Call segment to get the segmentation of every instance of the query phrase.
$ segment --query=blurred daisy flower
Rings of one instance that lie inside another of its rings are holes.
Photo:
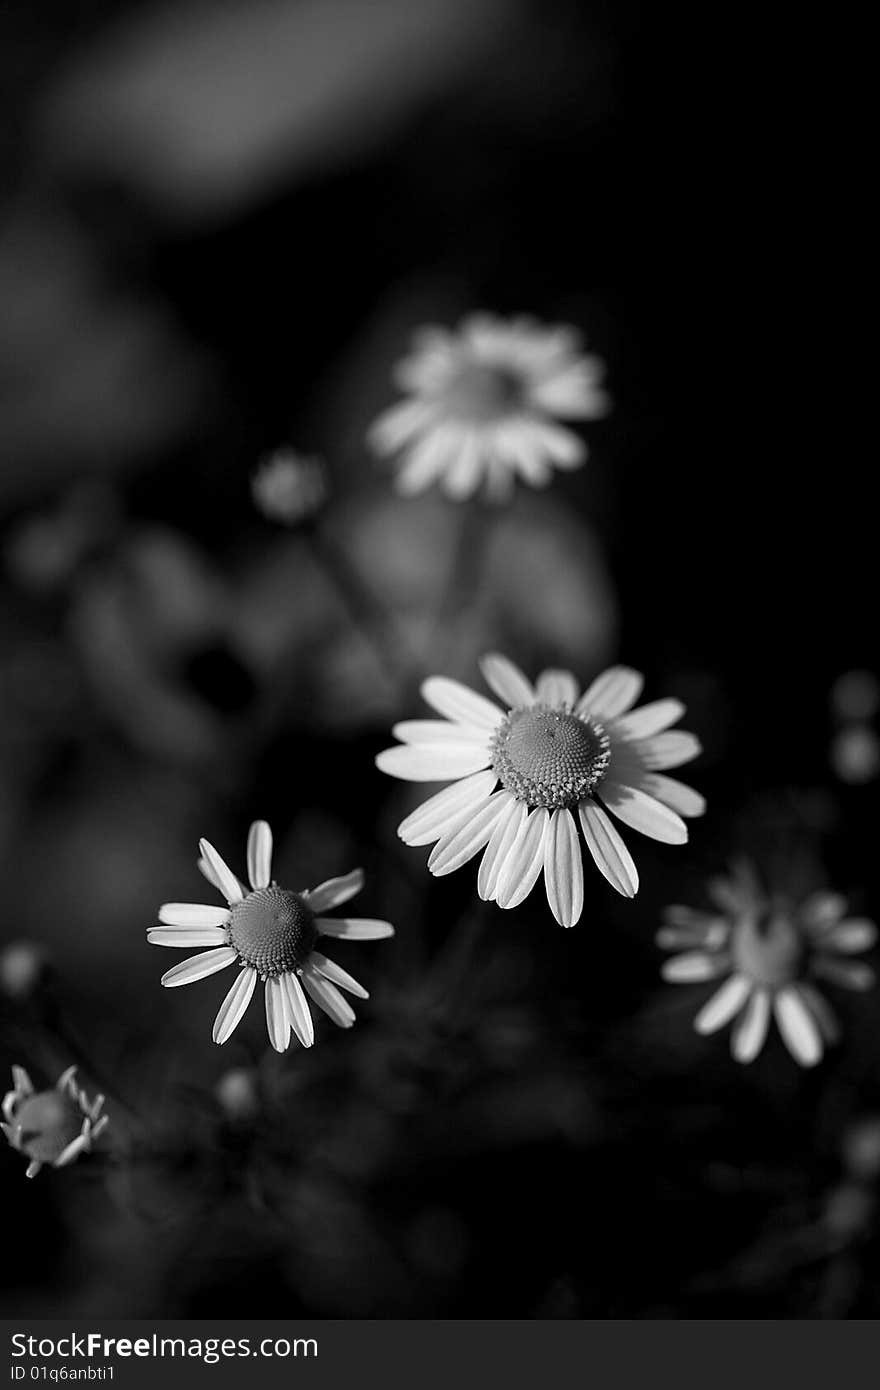
[[[576,678],[565,670],[546,670],[534,684],[506,657],[491,653],[481,660],[482,673],[503,707],[453,680],[434,676],[421,685],[425,701],[444,718],[401,722],[392,729],[403,745],[382,751],[375,760],[382,771],[407,781],[455,783],[420,806],[399,825],[398,835],[411,847],[436,842],[427,866],[438,877],[458,869],[485,847],[478,875],[479,897],[510,909],[525,900],[543,870],[549,906],[563,927],[577,923],[583,907],[583,867],[577,822],[598,869],[618,892],[632,898],[638,889],[638,874],[631,855],[603,806],[627,825],[657,840],[679,845],[689,838],[683,816],[698,816],[706,809],[703,796],[664,773],[698,756],[701,747],[694,735],[669,728],[685,711],[678,699],[664,699],[633,709],[644,684],[640,673],[624,666],[610,667],[581,694]]]
[[[581,437],[557,421],[596,419],[608,411],[608,398],[599,386],[605,371],[599,357],[582,355],[579,334],[568,326],[545,326],[525,317],[507,320],[481,313],[464,319],[455,331],[429,326],[416,333],[412,354],[397,364],[393,377],[408,397],[383,412],[369,429],[368,443],[379,456],[399,456],[396,490],[407,496],[417,495],[436,482],[454,499],[469,498],[484,482],[489,495],[498,501],[507,497],[517,476],[535,488],[548,484],[554,468],[569,470],[581,466],[588,452]]]
[[[28,940],[12,941],[0,950],[0,992],[13,999],[22,1000],[28,998],[35,990],[46,970],[47,964],[43,950]]]
[[[850,957],[873,947],[877,928],[867,919],[848,917],[846,901],[836,893],[816,892],[797,904],[781,894],[766,895],[751,865],[741,863],[728,877],[716,879],[708,887],[716,912],[703,912],[680,906],[669,907],[656,942],[661,948],[679,952],[664,964],[661,975],[672,983],[697,983],[727,977],[696,1015],[694,1026],[700,1034],[711,1034],[735,1019],[730,1047],[736,1061],[751,1062],[763,1048],[772,1014],[789,1053],[805,1068],[821,1061],[825,1045],[838,1039],[838,1023],[815,981],[825,981],[854,990],[866,990],[875,983],[872,967]]]
[[[66,1166],[91,1147],[108,1123],[107,1116],[100,1116],[105,1100],[100,1094],[92,1103],[75,1081],[76,1066],[71,1066],[60,1076],[54,1089],[36,1092],[28,1074],[21,1066],[12,1066],[13,1089],[6,1094],[2,1103],[4,1121],[2,1129],[10,1145],[30,1158],[26,1174],[28,1178],[34,1177],[45,1163],[58,1167]]]
[[[291,1031],[305,1048],[314,1042],[314,1027],[304,992],[340,1027],[350,1028],[356,1016],[340,990],[365,1000],[369,993],[350,975],[314,948],[322,935],[345,940],[372,940],[391,937],[395,930],[388,922],[369,919],[328,917],[323,914],[353,898],[363,888],[364,874],[360,869],[299,893],[279,887],[271,877],[272,833],[266,821],[252,823],[246,848],[250,890],[238,880],[211,844],[202,839],[199,866],[205,877],[226,898],[228,908],[188,903],[167,903],[158,910],[161,924],[146,933],[150,944],[182,948],[208,947],[165,972],[160,982],[166,987],[178,987],[209,976],[235,963],[241,967],[216,1017],[212,1034],[215,1044],[225,1044],[239,1023],[254,993],[258,976],[265,984],[265,1007],[269,1040],[279,1053],[289,1046]]]
[[[285,525],[293,525],[314,516],[326,502],[328,491],[325,465],[316,457],[306,457],[287,447],[276,451],[261,461],[251,478],[251,490],[255,507],[266,519]]]
[[[873,781],[880,771],[880,738],[867,723],[858,722],[847,726],[837,732],[831,741],[830,756],[832,768],[839,779],[847,784],[860,785]]]

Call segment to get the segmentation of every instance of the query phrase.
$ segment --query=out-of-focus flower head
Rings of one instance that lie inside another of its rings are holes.
[[[286,526],[292,526],[313,517],[325,504],[328,494],[327,471],[322,460],[314,456],[303,456],[288,446],[277,450],[260,461],[251,478],[251,489],[255,507],[267,519]]]
[[[833,770],[839,779],[847,784],[860,785],[872,781],[880,771],[880,738],[867,723],[857,722],[846,726],[837,732],[831,742],[830,757]]]
[[[849,1174],[854,1180],[869,1184],[876,1182],[880,1174],[880,1114],[864,1115],[851,1123],[844,1134],[842,1149],[843,1162]]]
[[[353,898],[364,886],[362,869],[298,892],[282,888],[271,878],[272,834],[265,820],[251,825],[246,849],[250,890],[234,875],[210,842],[201,839],[199,867],[206,878],[226,899],[228,907],[169,902],[159,909],[160,926],[147,930],[149,944],[169,947],[208,947],[164,973],[160,982],[167,987],[183,986],[238,963],[240,970],[216,1017],[212,1036],[216,1044],[224,1044],[240,1022],[255,990],[257,977],[264,981],[267,1028],[270,1041],[277,1051],[286,1051],[292,1032],[305,1048],[314,1042],[314,1025],[303,990],[340,1027],[349,1028],[356,1017],[340,990],[365,1000],[369,993],[349,974],[314,948],[322,935],[344,940],[375,940],[393,936],[394,929],[389,922],[370,919],[328,917],[323,914]]]
[[[610,402],[600,387],[605,368],[598,357],[582,354],[579,334],[568,326],[544,326],[527,317],[505,320],[485,313],[465,318],[455,330],[427,326],[416,335],[412,353],[395,367],[395,379],[408,398],[384,411],[369,428],[368,443],[379,456],[398,456],[397,490],[408,497],[422,492],[436,482],[452,499],[464,500],[485,484],[488,495],[498,501],[509,497],[516,477],[536,488],[547,485],[555,468],[569,470],[581,466],[588,450],[580,436],[557,421],[596,419],[607,412]]]
[[[31,1179],[45,1163],[60,1168],[74,1161],[81,1153],[88,1152],[107,1124],[109,1117],[101,1115],[105,1098],[100,1094],[91,1102],[75,1081],[76,1066],[71,1066],[60,1076],[54,1089],[36,1092],[28,1074],[21,1066],[12,1066],[13,1089],[5,1095],[2,1105],[4,1120],[2,1129],[10,1145],[30,1158],[26,1174]]]
[[[222,1075],[215,1087],[215,1094],[222,1110],[228,1119],[234,1122],[243,1122],[253,1118],[259,1111],[259,1097],[256,1076],[252,1069],[244,1068],[232,1068]]]
[[[550,910],[563,926],[574,926],[582,913],[584,891],[582,857],[577,821],[597,868],[620,894],[633,898],[640,882],[633,859],[602,804],[627,825],[659,841],[681,845],[689,836],[683,817],[701,815],[706,808],[703,796],[664,773],[697,757],[701,747],[693,734],[669,730],[685,711],[680,701],[667,698],[633,709],[645,681],[640,673],[624,666],[608,668],[582,693],[574,675],[564,670],[545,670],[534,684],[506,657],[489,653],[480,664],[484,676],[503,708],[452,679],[434,676],[422,684],[422,696],[443,719],[398,722],[392,729],[403,745],[382,751],[375,760],[382,772],[412,782],[453,781],[453,785],[429,799],[402,822],[397,831],[408,846],[435,844],[427,863],[432,874],[442,876],[461,867],[485,847],[478,875],[479,897],[510,909],[525,900],[543,870]]]
[[[683,906],[669,906],[656,942],[661,948],[678,952],[661,967],[664,980],[687,985],[727,977],[697,1014],[694,1025],[699,1034],[711,1034],[736,1019],[731,1035],[731,1052],[738,1062],[751,1062],[763,1048],[772,1014],[789,1053],[804,1067],[819,1063],[826,1044],[836,1041],[840,1031],[835,1015],[815,983],[820,980],[858,991],[872,987],[875,977],[871,966],[850,957],[873,947],[877,931],[872,921],[848,916],[846,900],[834,892],[815,892],[799,902],[780,892],[766,892],[753,866],[745,861],[707,886],[716,910],[712,913]]]
[[[43,974],[46,966],[45,953],[35,944],[26,940],[10,942],[0,950],[0,989],[7,997],[19,1000],[25,999],[33,993]]]

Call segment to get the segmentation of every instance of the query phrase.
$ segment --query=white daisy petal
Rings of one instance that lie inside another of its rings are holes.
[[[53,1167],[60,1168],[66,1166],[76,1158],[85,1149],[89,1147],[89,1139],[87,1135],[81,1135],[69,1143],[53,1162]]]
[[[12,1069],[13,1084],[15,1093],[19,1096],[26,1096],[34,1093],[34,1087],[32,1081],[26,1069],[17,1064],[13,1064]]]
[[[225,946],[203,952],[179,963],[161,977],[161,984],[166,987],[177,987],[193,982],[222,970],[237,960],[237,953],[232,947]]]
[[[681,701],[673,698],[657,700],[633,710],[619,719],[615,727],[615,734],[630,739],[642,739],[664,731],[684,714],[686,708]]]
[[[227,929],[222,927],[207,927],[203,928],[193,927],[158,927],[147,930],[148,944],[169,947],[193,948],[224,945],[227,941]]]
[[[729,961],[726,954],[709,953],[704,950],[694,950],[676,956],[665,962],[661,968],[661,975],[669,983],[698,983],[713,979],[729,970]]]
[[[455,453],[461,433],[460,427],[455,424],[431,424],[428,431],[418,442],[414,443],[395,479],[395,490],[403,496],[412,497],[424,492],[444,473]]]
[[[750,995],[752,988],[751,982],[742,975],[734,974],[724,982],[699,1011],[694,1020],[694,1028],[700,1034],[707,1035],[718,1030],[730,1021],[741,1009]],[[690,956],[685,955],[678,957],[680,975],[675,977],[675,982],[687,982],[691,980],[713,978],[713,975],[687,974],[689,969],[695,972],[705,969],[706,957],[697,952]],[[686,962],[688,966],[682,966],[680,962]],[[671,960],[667,965],[674,965]],[[673,978],[667,974],[666,979]]]
[[[568,808],[553,810],[544,838],[544,877],[549,905],[556,920],[564,927],[573,927],[582,914],[584,893],[582,856],[574,818]]]
[[[870,950],[875,944],[877,937],[877,926],[868,919],[851,918],[840,922],[830,928],[824,938],[823,944],[826,949],[848,954]]]
[[[503,711],[491,701],[457,681],[445,677],[433,676],[424,681],[420,687],[423,698],[434,710],[455,722],[470,724],[492,733],[505,717]]]
[[[519,668],[505,656],[497,653],[488,653],[482,657],[479,664],[486,682],[496,695],[503,700],[509,709],[533,705],[536,699],[534,688]]]
[[[800,916],[802,921],[810,932],[822,933],[835,926],[845,915],[848,905],[846,898],[837,893],[821,891],[813,894],[801,905]]]
[[[350,1028],[355,1021],[355,1013],[344,997],[334,985],[312,969],[307,964],[302,973],[302,982],[305,989],[319,1007],[341,1028]]]
[[[704,931],[708,924],[718,921],[723,921],[723,918],[703,910],[680,904],[669,904],[663,910],[663,919],[666,924],[691,930]]]
[[[201,855],[196,863],[199,870],[208,882],[218,891],[222,894],[224,891],[222,885],[211,864]],[[239,880],[237,880],[242,897],[245,896],[248,890]]]
[[[345,875],[333,878],[323,882],[313,889],[305,891],[301,895],[307,902],[312,911],[318,914],[334,908],[348,901],[359,893],[364,885],[364,870],[359,868]]]
[[[630,898],[635,896],[639,885],[638,873],[633,859],[616,829],[604,811],[589,797],[579,803],[578,809],[581,827],[590,852],[599,870],[619,893]]]
[[[213,1041],[219,1045],[224,1044],[232,1034],[245,1012],[254,992],[257,976],[256,970],[251,967],[244,967],[227,994],[215,1018],[212,1035]]]
[[[302,1046],[309,1047],[314,1044],[314,1027],[312,1017],[299,980],[293,972],[285,972],[280,977],[289,1025]]]
[[[536,695],[538,702],[557,707],[565,705],[571,708],[577,703],[579,687],[574,675],[565,670],[548,669],[541,673],[536,683]]]
[[[367,439],[369,446],[378,453],[384,454],[396,452],[423,429],[431,419],[431,412],[424,402],[417,400],[406,400],[387,409],[379,415],[368,430]]]
[[[276,1051],[283,1052],[287,1049],[290,1038],[290,1024],[287,1012],[284,992],[279,978],[272,976],[265,981],[265,1002],[267,1029],[270,1042]]]
[[[442,481],[443,490],[454,500],[463,500],[472,495],[481,482],[483,473],[483,448],[478,434],[473,428],[463,431],[456,451]]]
[[[797,983],[797,988],[807,1007],[815,1017],[824,1041],[831,1046],[840,1040],[840,1027],[835,1013],[818,989],[809,982],[801,980]]]
[[[543,456],[540,441],[536,441],[530,431],[523,427],[521,420],[515,419],[497,426],[494,432],[494,445],[497,455],[507,467],[517,473],[533,488],[542,488],[549,483],[553,475],[552,467]]]
[[[686,817],[695,817],[703,815],[706,809],[706,800],[700,793],[683,783],[659,773],[644,773],[639,780],[639,788],[663,803],[680,815]]]
[[[369,992],[347,972],[339,966],[320,953],[313,950],[309,956],[309,964],[323,976],[334,984],[361,999],[369,999]]]
[[[563,418],[595,418],[605,413],[608,407],[606,395],[597,387],[601,373],[575,364],[566,370],[533,385],[530,393],[531,401],[541,409]]]
[[[230,905],[234,905],[243,899],[243,895],[239,881],[227,866],[225,862],[210,842],[203,838],[199,843],[202,856],[211,867],[220,889]]]
[[[442,876],[455,871],[475,855],[490,839],[497,819],[515,800],[509,792],[496,792],[487,804],[461,827],[446,834],[438,840],[428,859],[428,869],[436,876]]]
[[[531,812],[506,856],[498,873],[494,896],[499,908],[510,909],[516,907],[528,896],[542,871],[544,862],[544,841],[549,821],[549,813],[545,807],[538,807]]]
[[[685,950],[698,947],[710,951],[719,950],[726,945],[730,932],[729,926],[720,919],[712,921],[707,920],[700,926],[666,925],[657,932],[655,940],[657,945],[663,950]]]
[[[484,806],[496,785],[497,777],[493,771],[487,771],[459,780],[427,800],[401,822],[397,833],[406,845],[417,846],[432,843],[461,820]]]
[[[657,841],[672,844],[684,844],[688,838],[688,828],[680,817],[661,802],[635,788],[618,785],[606,778],[597,789],[605,806],[627,825]]]
[[[562,426],[554,425],[543,419],[535,419],[527,422],[524,427],[535,441],[535,445],[560,469],[569,470],[580,467],[589,455],[586,443],[572,431]]]
[[[247,849],[247,858],[248,874],[251,886],[256,890],[263,889],[269,886],[271,878],[272,844],[272,832],[266,821],[259,820],[252,823],[248,836]]]
[[[392,731],[394,736],[404,743],[414,745],[448,744],[448,743],[488,745],[489,739],[488,731],[475,725],[441,720],[409,720],[394,724]]]
[[[158,917],[162,924],[184,928],[201,927],[221,927],[228,923],[230,916],[228,909],[216,906],[185,903],[166,903],[159,908]]]
[[[388,922],[377,919],[361,919],[316,917],[315,925],[319,933],[339,939],[363,941],[385,939],[395,935],[395,928]]]
[[[638,698],[644,685],[644,677],[636,670],[623,666],[616,666],[608,669],[596,678],[581,698],[576,709],[576,714],[594,714],[599,720],[616,718],[630,709]]]
[[[702,751],[700,742],[693,734],[683,731],[672,731],[659,734],[639,745],[639,753],[644,766],[648,770],[661,771],[677,767],[697,757]]]
[[[528,813],[527,808],[523,802],[511,798],[504,811],[497,820],[482,857],[477,880],[478,894],[482,900],[489,901],[494,898],[499,874],[508,853],[512,848],[525,824]]]
[[[760,1052],[765,1042],[769,1023],[771,1007],[769,990],[756,987],[752,991],[740,1018],[732,1031],[731,1040],[731,1051],[735,1059],[741,1063],[746,1064],[754,1060]]]
[[[873,987],[875,980],[875,973],[868,964],[847,959],[834,958],[826,954],[820,954],[813,957],[811,964],[813,974],[844,988],[859,991],[869,990]]]
[[[486,745],[456,743],[441,745],[429,745],[423,746],[401,745],[381,751],[375,758],[376,766],[383,772],[402,780],[417,782],[442,782],[464,777],[484,769],[491,763],[491,753]]]
[[[778,991],[774,996],[773,1009],[776,1022],[784,1042],[793,1058],[802,1066],[809,1067],[817,1064],[823,1057],[823,1044],[818,1024],[795,987],[789,986]]]

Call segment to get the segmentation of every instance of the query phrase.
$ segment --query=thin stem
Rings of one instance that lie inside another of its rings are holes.
[[[459,521],[447,582],[434,616],[434,641],[449,639],[452,622],[459,613],[468,610],[479,592],[485,564],[489,531],[490,506],[483,497],[477,497],[458,507]]]
[[[411,664],[401,646],[394,622],[351,561],[344,547],[339,544],[328,530],[318,520],[306,530],[317,560],[330,579],[349,612],[356,626],[372,647],[380,665],[394,681],[404,685],[408,679]]]

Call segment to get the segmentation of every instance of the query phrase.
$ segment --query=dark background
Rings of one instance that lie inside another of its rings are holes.
[[[0,1054],[45,1082],[76,1060],[86,1086],[106,1090],[113,1125],[99,1155],[26,1183],[19,1154],[0,1152],[7,1247],[1,1301],[10,1314],[136,1316],[866,1317],[877,1313],[874,1195],[847,1182],[842,1153],[851,1124],[880,1110],[876,995],[836,998],[845,1040],[815,1073],[801,1073],[775,1037],[748,1070],[690,1027],[706,989],[663,985],[653,938],[665,902],[703,903],[703,880],[744,851],[797,895],[829,882],[875,913],[877,785],[834,776],[832,683],[844,670],[874,665],[874,517],[861,493],[860,378],[847,311],[859,282],[859,196],[834,160],[825,77],[833,58],[745,13],[558,0],[330,0],[242,5],[6,4],[0,25],[3,104],[0,359],[0,840],[4,939],[35,943],[47,972],[29,999],[4,999]],[[629,837],[643,885],[631,904],[589,872],[583,920],[563,933],[537,890],[514,914],[477,905],[474,866],[436,881],[393,832],[421,792],[380,776],[372,764],[395,718],[419,716],[418,680],[439,671],[478,685],[477,656],[497,646],[529,670],[568,665],[585,684],[611,659],[645,670],[648,696],[680,695],[706,753],[685,775],[710,801],[685,850]],[[462,573],[455,544],[468,512],[436,497],[400,502],[362,442],[367,424],[395,397],[389,374],[414,328],[477,308],[575,323],[606,362],[614,413],[590,428],[587,466],[478,523],[477,559]],[[205,834],[241,872],[248,823],[258,815],[274,824],[279,880],[300,886],[364,863],[363,911],[396,921],[394,942],[346,949],[345,962],[373,991],[350,1034],[319,1024],[316,1048],[269,1057],[258,1003],[221,1053],[209,1040],[222,982],[163,992],[157,978],[177,957],[143,941],[160,901],[201,897],[194,848]],[[255,515],[248,480],[260,455],[285,442],[325,457],[333,486],[318,545]],[[229,1068],[246,1069],[253,1108],[234,1120],[215,1090]],[[349,598],[352,573],[385,616],[371,628]]]

